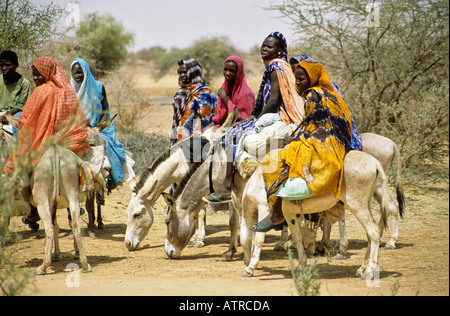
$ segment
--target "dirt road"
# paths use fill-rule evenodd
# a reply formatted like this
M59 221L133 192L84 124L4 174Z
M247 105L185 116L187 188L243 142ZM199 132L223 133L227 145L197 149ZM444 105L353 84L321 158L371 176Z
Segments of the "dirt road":
M83 237L84 246L93 271L87 274L63 271L69 264L78 264L73 258L74 252L73 241L69 239L69 229L65 210L58 211L58 219L61 229L60 235L62 255L62 261L53 263L48 275L34 277L34 286L27 288L26 295L189 295L199 296L222 295L238 295L291 296L297 294L292 278L286 253L272 251L279 233L275 232L268 233L261 257L261 262L253 278L241 278L244 267L242 249L238 250L236 257L230 262L220 262L221 254L227 250L229 237L227 212L208 212L205 247L199 249L191 247L185 249L180 260L169 260L164 251L165 224L163 199L159 198L155 213L155 223L138 251L129 252L124 244L127 217L125 213L130 197L130 188L124 187L113 191L106 199L106 205L103 209L105 229L97 232L97 238ZM379 263L383 269L378 280L367 282L355 277L356 271L361 264L367 245L365 234L361 226L350 214L346 215L350 246L348 251L349 259L342 261L333 259L329 262L326 257L314 257L308 261L318 265L321 285L320 294L325 296L348 295L372 296L391 295L393 287L398 288L396 295L449 295L449 196L448 185L430 188L406 187L407 206L405 219L400 222L400 239L395 250L380 249ZM12 220L12 227L23 239L15 246L21 248L16 257L21 268L33 271L41 264L43 257L43 229L35 234L22 224L19 217ZM171 118L170 107L159 106L152 109L152 115L160 121ZM336 226L332 232L332 239L338 239ZM388 239L388 231L382 239L382 246ZM87 216L83 215L83 227L86 227Z

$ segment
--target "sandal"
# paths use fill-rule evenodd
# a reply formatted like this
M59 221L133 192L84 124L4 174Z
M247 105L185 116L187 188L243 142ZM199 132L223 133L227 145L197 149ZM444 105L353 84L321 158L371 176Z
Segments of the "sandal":
M212 204L222 204L231 202L231 196L227 197L221 199L217 197L212 193L208 196L204 196L202 199L204 202Z

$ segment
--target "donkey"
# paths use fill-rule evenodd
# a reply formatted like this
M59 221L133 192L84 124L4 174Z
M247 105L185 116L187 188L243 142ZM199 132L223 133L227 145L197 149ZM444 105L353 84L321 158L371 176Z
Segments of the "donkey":
M362 139L362 151L367 153L378 159L386 172L388 171L394 159L397 165L396 174L396 193L398 208L395 204L394 200L389 191L386 203L391 220L391 235L389 240L385 245L384 249L396 249L395 244L399 237L399 215L403 219L405 207L405 198L402 178L401 157L400 152L396 144L389 138L379 135L371 133L364 133L360 135ZM336 257L338 259L345 259L345 253L348 246L347 236L345 226L345 220L339 221L340 245L339 251ZM324 252L324 247L328 247L330 239L331 227L330 223L325 220L323 222L323 236L317 250L320 252ZM381 198L375 190L374 196L378 203L381 203ZM381 233L384 231L383 222L381 219L379 223Z
M91 186L85 191L80 191L79 182L80 158L66 148L55 145L48 148L41 157L32 174L30 183L31 195L26 194L22 195L31 203L37 206L38 212L44 224L46 237L44 262L36 270L36 274L45 274L52 260L52 247L54 242L55 248L53 258L55 260L59 259L60 253L58 238L59 228L56 219L56 210L60 208L69 208L72 220L71 225L76 247L76 258L78 254L84 273L92 270L87 260L81 240L81 230L79 221L80 213L79 203L84 201L91 190L97 190L104 185L104 177L108 173L104 173L103 165L107 159L105 147L106 142L100 135L99 131L95 129L88 129L88 144L101 143L94 147L83 160L89 163L92 173ZM13 203L9 203L8 208L10 216L24 211L13 208ZM6 226L10 222L8 217L6 222Z
M209 143L205 138L199 137L189 137L179 142L156 158L150 167L144 173L136 184L132 187L132 196L127 208L127 227L125 237L125 245L131 251L135 250L148 233L153 223L153 207L156 201L159 197L168 187L174 183L178 184L189 171L191 166L197 161L201 161L203 155L209 151ZM190 153L194 153L195 156L190 157ZM201 237L198 241L203 242Z
M363 151L378 159L386 171L390 166L395 157L397 165L396 183L397 199L399 206L398 210L389 191L384 200L385 205L391 218L391 223L392 231L390 239L386 246L393 245L398 238L398 217L403 215L404 209L404 192L401 171L401 157L398 148L394 142L388 138L376 134L368 133L361 134ZM251 259L246 259L247 268L243 275L246 276L251 276L254 268L258 265L260 256L261 247L264 242L265 233L255 233L254 240L253 249L251 253ZM345 252L348 246L347 238L345 230L345 220L339 221L340 243L340 248L336 258L339 259L345 259ZM324 247L327 247L330 239L331 225L324 217L323 221L323 236L315 250L319 252L323 251ZM256 216L259 220L267 216L270 209L268 205L267 208L260 208L258 214L251 214L252 211L257 213L257 209L248 208L244 210L243 216L249 217ZM249 231L244 220L242 220L241 235L241 240L248 240ZM304 245L314 254L314 239L307 244L303 237ZM382 196L379 194L380 190L375 190L374 197L381 206ZM284 227L281 238L282 241L288 241L288 230ZM274 250L284 250L284 243L278 242ZM384 229L384 223L380 218L380 234ZM244 252L250 253L249 246L243 244ZM267 203L264 196L259 203ZM301 226L302 230L305 234L309 232ZM378 187L383 183L377 183Z
M166 218L166 222L170 226L173 220L178 223L178 216L184 217L189 213L196 214L196 208L192 206L200 202L193 202L202 194L207 195L208 192L207 181L210 166L206 164L200 168L201 175L193 172L185 179L183 187L189 188L192 194L186 194L182 193L182 186L174 198L169 195L164 196L170 210ZM242 191L239 187L243 188L242 183L246 181L237 173L239 177L235 177L235 181L234 185L236 189L234 203L229 204L230 217L231 240L229 250L222 256L222 261L227 261L231 259L236 250L237 244L237 236L239 229L233 226L240 221L233 218L241 212L242 207L240 201L240 196L242 196ZM170 258L180 257L182 249L186 246L193 229L193 222L189 220L185 222L190 227L180 226L178 236L176 232L169 232L166 238L166 253ZM394 152L393 148L385 145L395 144L387 138L374 134L364 134L363 142L364 149L383 161L389 161L389 153ZM385 202L392 216L392 223L398 223L398 212L389 194ZM287 227L285 227L274 249L284 249L284 245L288 239L288 232ZM212 173L215 181L221 182L224 178L223 170L219 168ZM200 183L195 183L194 179L187 185L190 175L195 175L195 179L205 182L200 190ZM225 161L225 157L221 155L219 151L214 161ZM185 203L189 205L185 210L182 206L176 206L176 203ZM176 201L181 194L191 202L182 202L186 200L180 197L180 201ZM398 230L394 230L395 226L393 224L393 236L398 236ZM397 183L401 183L401 175L397 174ZM380 197L375 195L379 203L381 203ZM400 191L403 192L403 186L399 185ZM327 236L325 232L323 236Z
M131 251L135 250L148 233L153 223L153 206L158 198L168 187L174 183L179 184L182 179L188 174L190 169L198 163L204 161L209 155L210 147L210 143L206 137L191 137L180 141L159 156L144 173L136 184L132 188L132 196L127 209L127 228L125 236L125 245ZM215 134L218 140L225 133L225 129L235 122L237 118L237 107L234 112L230 113L222 126ZM201 226L194 247L204 247L203 239L205 234L204 226ZM196 218L202 219L206 214L203 207ZM204 225L204 221L199 220L199 225Z
M398 207L396 206L393 198L389 191L386 200L386 204L391 221L391 235L389 241L385 244L385 249L395 249L395 243L399 237L399 232L398 228L399 216L403 218L405 206L405 201L404 192L401 169L401 156L397 145L389 138L379 135L371 133L364 133L360 135L362 139L362 151L371 155L379 160L385 171L389 169L394 159L397 165L396 180L396 192ZM314 245L310 245L312 254L313 252L323 253L325 248L329 245L331 229L331 224L326 218L322 218L322 224L323 234L322 239L314 249ZM337 259L345 259L345 254L348 247L348 243L345 226L345 219L339 220L340 244L339 252L336 256ZM286 243L288 239L288 229L285 225L281 234L281 239L273 249L279 251L284 251ZM381 204L381 198L375 190L374 196L378 203ZM383 222L379 220L380 230L382 233L384 230ZM304 230L305 234L308 231Z
M173 196L167 193L163 193L164 198L169 208L168 212L166 216L167 232L165 242L165 251L169 258L175 259L180 257L182 251L187 245L195 231L194 218L197 216L203 202L201 198L210 193L210 181L214 187L218 187L225 179L227 158L226 153L220 144L214 146L214 154L209 156L207 160L194 166L181 182ZM229 248L223 255L221 261L230 261L237 250L238 244L238 240L240 209L235 207L234 203L229 203L230 218L229 222L231 234L231 238ZM236 191L234 201L241 198L240 194L245 186L245 180L236 172L234 178L234 184Z
M369 241L369 245L363 265L358 269L357 274L362 277L371 277L378 268L378 250L380 234L380 229L376 224L370 211L370 202L375 190L382 197L380 208L382 221L386 224L386 201L388 194L386 175L382 166L378 160L366 153L357 151L350 151L346 156L344 162L343 179L340 198L336 198L332 192L309 198L296 202L283 200L282 209L290 230L299 255L299 263L305 266L307 261L302 239L299 217L304 215L326 211L333 207L340 201L355 215L366 231ZM258 221L258 217L266 216L269 212L269 206L267 202L265 186L261 168L259 166L245 186L242 199L243 209L241 224L241 242L244 252L244 261L247 266L244 271L243 276L252 276L254 268L259 261L259 254L264 237L264 233L253 233L248 228Z

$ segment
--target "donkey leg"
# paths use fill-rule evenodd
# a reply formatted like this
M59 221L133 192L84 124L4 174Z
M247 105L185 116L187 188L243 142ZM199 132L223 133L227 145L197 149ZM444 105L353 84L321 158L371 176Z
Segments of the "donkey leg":
M289 236L289 231L288 226L283 226L283 228L281 232L279 241L276 243L273 250L276 251L284 251L285 249L286 243L288 242Z
M59 243L59 226L57 222L56 215L53 223L54 239L54 252L52 256L52 261L55 262L60 261L61 257L61 253Z
M241 244L244 254L244 262L246 267L241 277L250 277L254 275L254 270L260 262L260 254L265 238L265 233L257 233L250 231L249 227L251 227L258 222L258 219L266 217L269 213L268 203L265 203L261 206L255 207L250 204L247 204L247 208L243 209L241 220L241 227L240 234Z
M358 210L349 209L358 220L364 228L366 232L368 240L368 247L366 253L366 257L361 267L357 271L357 276L367 279L368 278L373 278L373 272L381 270L378 264L378 258L379 244L380 234L378 225L375 222L369 209L367 208L362 208Z
M398 240L399 236L399 214L398 209L395 203L394 199L388 190L386 200L386 205L388 213L391 218L391 235L389 240L386 244L384 248L389 250L396 248L395 244ZM377 187L374 193L375 198L381 206L382 200L382 188L378 186ZM385 229L382 219L381 218L379 222L380 234L380 239Z
M52 222L52 218L48 202L46 203L39 204L38 208L38 212L40 217L44 224L45 232L45 242L44 249L45 253L44 258L42 265L37 268L36 274L41 275L45 274L47 269L51 265L52 250L54 235L54 231Z
M87 260L82 243L81 237L80 216L80 209L79 204L77 199L71 199L70 205L70 209L72 218L72 230L78 251L79 251L79 259L81 264L83 268L83 272L91 272L92 269Z
M298 254L299 260L299 265L302 266L306 266L307 264L307 258L305 250L303 245L303 241L300 226L300 222L299 222L296 214L294 214L287 212L288 213L283 212L284 215L287 222L289 226L289 229L291 233L293 241L296 246Z
M88 233L91 238L95 238L96 237L95 232L95 194L89 193L86 198L85 205L86 211L88 215L88 228L87 226Z
M252 217L246 216L243 212L241 221L240 238L244 254L244 262L246 266L243 273L242 272L242 277L252 277L256 268L260 261L260 255L261 251L265 238L265 233L257 232L252 232L249 228L258 222L256 217L252 219Z
M346 232L345 219L342 220L338 222L339 227L340 243L338 254L336 255L336 259L341 260L345 260L346 258L346 251L348 248L348 240Z
M193 246L196 248L201 248L205 246L204 241L205 235L206 235L205 231L206 215L206 207L202 206L197 216L197 227L195 235L195 241Z
M234 209L234 207L230 205L229 210L229 221L230 233L231 235L229 248L222 256L221 261L224 262L231 261L233 256L237 251L238 245L239 223L239 216L238 212Z
M101 210L101 206L104 205L105 205L105 199L104 197L105 193L103 188L100 188L99 192L96 194L97 208L97 225L98 229L103 230L105 227L103 223Z
M244 256L244 263L246 266L250 262L251 252L251 248L252 240L251 236L250 231L248 228L248 224L245 219L244 214L243 214L241 219L240 236L240 240L241 246L243 250Z
M321 255L325 255L325 249L329 247L331 231L331 227L332 227L331 223L325 219L323 219L322 222L322 230L323 232L321 242L320 240L316 246L315 252Z

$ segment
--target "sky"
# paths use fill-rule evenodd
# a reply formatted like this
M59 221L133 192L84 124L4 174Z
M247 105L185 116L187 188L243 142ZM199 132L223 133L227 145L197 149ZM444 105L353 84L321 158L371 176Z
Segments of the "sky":
M279 12L262 9L272 4L282 4L283 0L229 0L225 1L209 0L60 0L30 0L36 4L47 4L52 2L64 9L68 3L77 3L81 20L88 14L96 12L100 14L109 13L122 23L127 30L135 34L134 46L130 47L130 51L137 51L143 48L149 48L158 45L167 48L175 47L185 48L191 45L194 41L206 36L228 36L233 44L239 49L246 51L255 45L260 45L267 35L273 31L279 31L284 34L290 44L295 39L293 30L286 22L277 18ZM76 16L76 9L72 9L66 12L60 22L60 28L76 20L70 18Z

